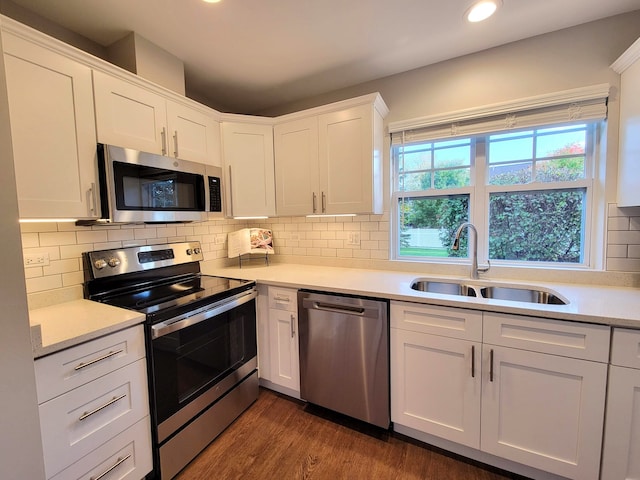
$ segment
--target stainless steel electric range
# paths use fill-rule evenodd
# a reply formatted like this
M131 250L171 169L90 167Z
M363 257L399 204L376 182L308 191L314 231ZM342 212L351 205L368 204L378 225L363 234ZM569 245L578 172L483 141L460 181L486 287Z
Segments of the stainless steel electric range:
M258 398L256 330L256 282L200 274L200 265L203 255L199 241L87 252L83 254L85 273L84 298L146 313L145 327L154 456L154 472L150 478L171 479L247 408Z

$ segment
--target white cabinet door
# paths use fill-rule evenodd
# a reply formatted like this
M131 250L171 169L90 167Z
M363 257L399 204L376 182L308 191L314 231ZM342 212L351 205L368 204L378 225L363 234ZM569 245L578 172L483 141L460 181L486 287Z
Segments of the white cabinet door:
M271 125L263 125L229 122L222 122L222 131L223 156L227 178L227 204L233 217L275 216L275 194L273 133Z
M613 64L614 70L621 74L620 97L620 122L618 172L618 191L617 200L618 206L640 206L640 190L638 186L640 179L639 167L640 161L640 38Z
M611 366L609 374L609 385L607 403L606 427L604 440L602 474L602 480L635 480L640 479L640 370L616 366Z
M297 312L274 309L270 309L270 351L271 381L282 386L290 389L299 392L300 388L299 361L298 344L298 331Z
M97 181L96 168L96 138L91 78L91 69L63 56L30 43L7 33L3 33L4 56L20 218L94 218L99 216L98 212L95 185Z
M376 204L374 197L378 192L374 191L380 184L380 169L381 153L374 145L374 108L370 105L364 105L319 116L319 140L320 206L321 213L334 214L342 214L367 212L380 213L380 205Z
M318 158L318 117L310 117L274 126L276 198L276 206L278 215L303 215L319 213L320 202Z
M483 345L483 372L481 449L486 452L549 472L570 478L582 480L597 480L599 473L600 453L603 424L607 368L606 364L497 346Z
M474 448L480 448L480 406L481 390L480 343L392 328L391 333L391 418L394 423L402 425Z
M167 120L170 149L169 156L217 166L221 166L220 152L219 123L214 121L212 116L172 101L167 101Z
M166 102L164 98L152 92L121 79L99 71L94 71L93 75L96 116L97 138L100 143L111 144L157 154L168 155L169 150L168 139L169 133L166 126Z

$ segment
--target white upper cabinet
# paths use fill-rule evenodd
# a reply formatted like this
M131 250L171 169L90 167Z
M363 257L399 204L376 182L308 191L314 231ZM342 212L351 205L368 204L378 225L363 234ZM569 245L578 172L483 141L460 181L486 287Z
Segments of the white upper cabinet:
M235 217L275 216L275 208L274 159L273 146L273 129L271 125L233 122L222 122L222 136L223 156L228 188L225 193L228 207L227 213Z
M220 165L218 123L204 112L179 103L133 83L100 71L95 70L93 74L96 115L97 137L99 142L214 165Z
M276 164L276 205L278 215L298 215L318 213L318 200L320 193L318 159L318 117L309 117L281 124L274 126L274 141Z
M293 119L275 125L274 132L276 174L276 194L278 215L338 214L359 213L382 213L382 171L383 119L388 110L378 93L300 113L307 117Z
M640 52L640 38L611 66L615 71L621 75L620 98L620 118L617 203L619 207L640 206L640 190L638 186L640 182Z
M3 35L4 58L6 74L11 128L20 218L70 218L89 219L98 217L96 182L96 138L91 78L91 69L68 58L5 31Z

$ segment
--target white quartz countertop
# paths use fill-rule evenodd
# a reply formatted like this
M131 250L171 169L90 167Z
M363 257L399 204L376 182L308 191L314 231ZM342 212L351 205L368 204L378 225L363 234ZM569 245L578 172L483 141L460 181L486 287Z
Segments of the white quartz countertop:
M145 318L144 314L88 300L75 300L29 311L32 346L34 359L123 329L143 322Z
M273 264L268 266L227 267L209 269L203 266L203 273L228 277L255 280L259 283L285 287L321 290L325 291L447 306L585 322L640 329L640 289L591 285L493 280L472 280L467 277L428 276L415 273L291 264ZM463 282L469 285L532 286L540 289L555 291L570 302L566 305L550 305L420 292L411 289L410 285L415 278Z

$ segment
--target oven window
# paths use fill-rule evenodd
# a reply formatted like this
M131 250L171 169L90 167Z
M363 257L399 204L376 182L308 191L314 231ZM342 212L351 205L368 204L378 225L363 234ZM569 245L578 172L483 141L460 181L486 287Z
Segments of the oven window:
M242 365L256 356L255 299L230 311L210 319L152 340L153 373L156 389L155 393L158 423L162 422L192 400L196 398Z
M154 211L165 210L204 211L205 198L204 193L204 179L201 175L120 162L113 162L116 203L118 210L150 210Z

